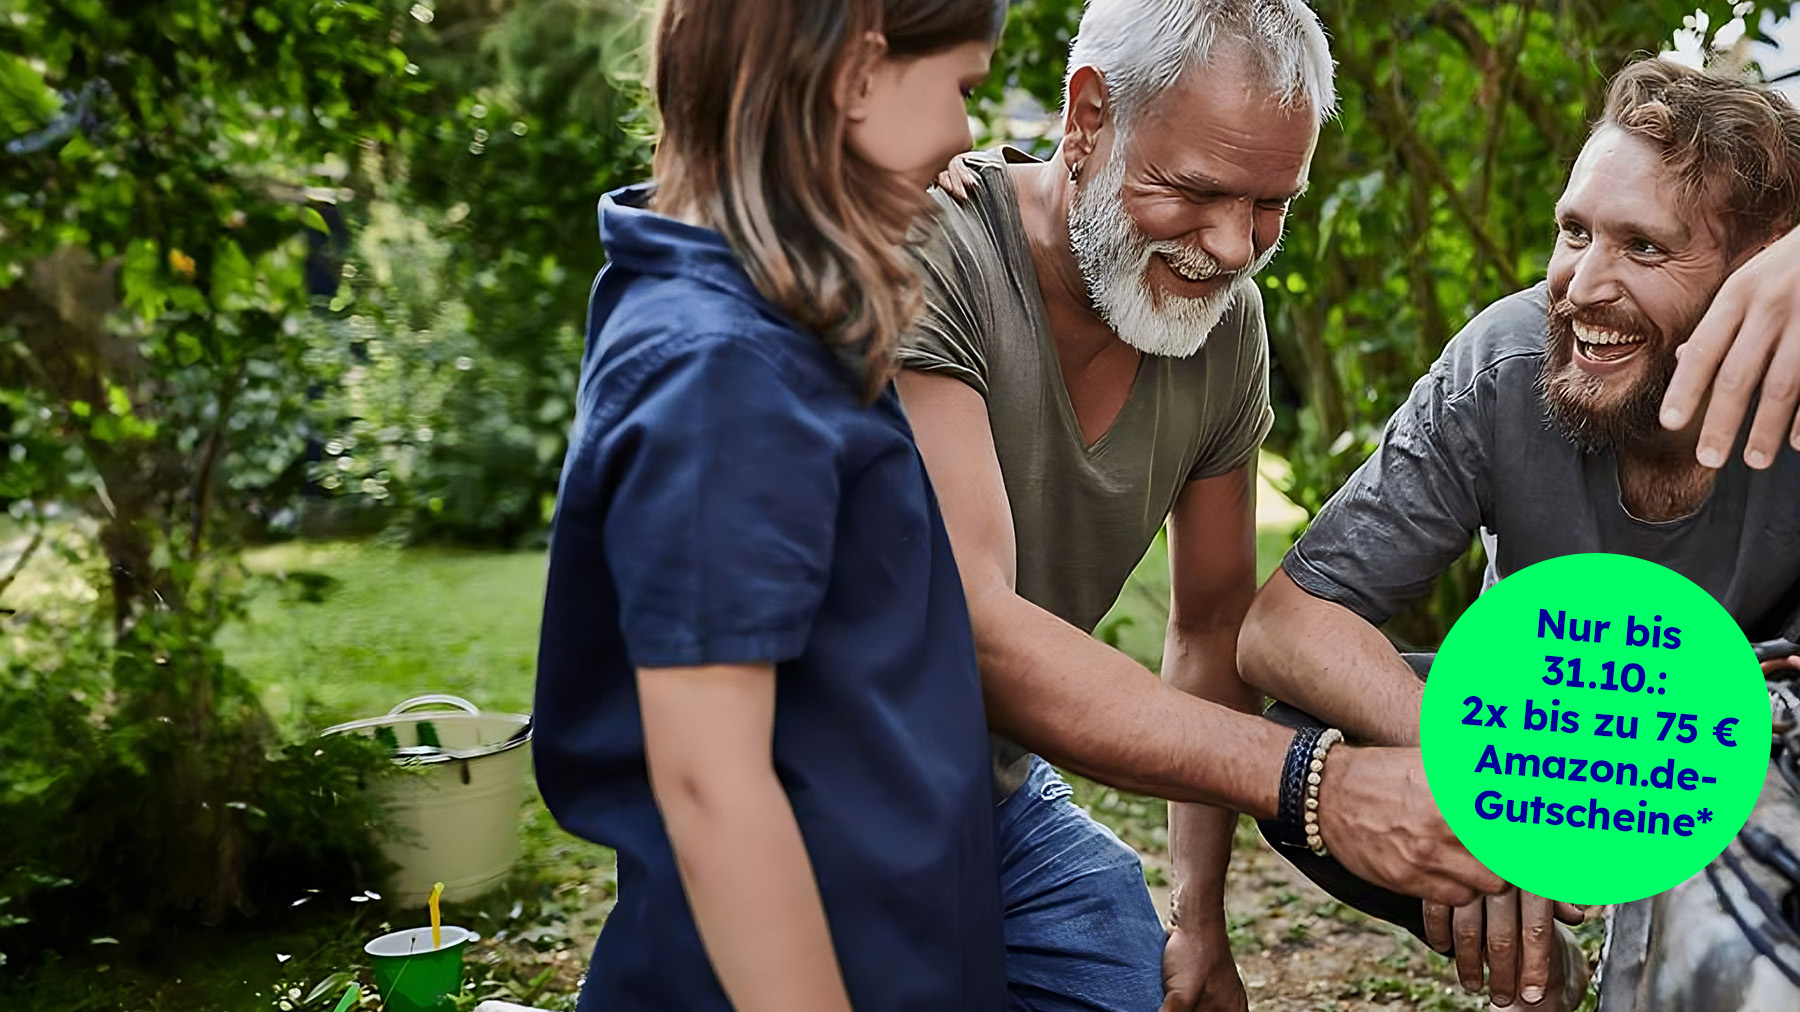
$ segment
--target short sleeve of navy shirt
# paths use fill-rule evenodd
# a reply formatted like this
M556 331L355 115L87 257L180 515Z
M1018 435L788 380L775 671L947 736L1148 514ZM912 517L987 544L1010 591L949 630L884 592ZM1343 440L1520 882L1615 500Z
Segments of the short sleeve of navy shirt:
M772 758L805 840L847 986L857 1010L994 1010L1004 1001L1004 969L985 724L966 609L942 521L893 391L866 406L835 356L760 296L720 235L642 210L647 187L610 194L601 204L601 236L610 262L594 285L575 421L554 519L535 705L534 746L542 796L563 827L618 851L619 897L596 948L580 1007L587 1011L730 1010L697 934L646 774L635 669L723 663L774 663L777 676Z
M614 468L602 543L620 592L619 621L629 659L637 668L789 660L801 655L829 578L840 490L838 470L847 446L830 419L787 385L782 366L752 345L728 335L706 333L666 338L638 401L619 414L606 442Z

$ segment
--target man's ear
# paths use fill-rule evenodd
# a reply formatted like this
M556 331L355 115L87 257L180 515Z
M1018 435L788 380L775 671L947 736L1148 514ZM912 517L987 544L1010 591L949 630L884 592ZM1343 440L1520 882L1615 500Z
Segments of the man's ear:
M852 44L840 70L834 91L835 103L849 122L860 122L868 116L868 105L875 86L875 72L887 50L887 41L881 32L865 32L861 39Z
M1064 115L1064 136L1060 149L1066 168L1072 176L1093 153L1098 143L1098 134L1113 121L1109 90L1102 74L1093 66L1080 66L1071 76L1068 88L1068 100Z

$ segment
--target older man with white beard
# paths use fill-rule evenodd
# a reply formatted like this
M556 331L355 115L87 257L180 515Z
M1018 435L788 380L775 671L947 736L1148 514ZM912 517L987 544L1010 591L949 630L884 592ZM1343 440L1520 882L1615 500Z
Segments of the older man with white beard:
M1502 887L1450 835L1431 802L1415 750L1336 748L1253 716L1261 700L1236 673L1237 627L1255 592L1254 460L1271 420L1264 320L1253 274L1273 256L1290 202L1303 190L1319 128L1334 106L1331 59L1317 17L1299 0L1092 0L1071 51L1061 145L1046 163L1013 151L971 157L966 200L939 194L945 214L921 248L927 309L902 349L899 388L947 522L968 597L995 744L997 817L1014 1007L1038 1010L1244 1010L1247 1002L1227 945L1222 891L1236 808L1287 825L1291 835L1391 889L1455 904ZM1176 891L1166 936L1151 905L1136 856L1074 805L1046 759L1111 785L1168 799ZM1162 680L1088 635L1167 520L1173 594Z

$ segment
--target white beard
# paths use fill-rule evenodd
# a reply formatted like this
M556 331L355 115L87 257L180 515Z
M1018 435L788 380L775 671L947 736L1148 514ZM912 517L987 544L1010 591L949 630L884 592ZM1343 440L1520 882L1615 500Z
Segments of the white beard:
M1230 282L1207 296L1192 298L1151 292L1146 275L1152 256L1161 253L1192 275L1204 279L1224 273L1215 259L1201 251L1171 240L1149 240L1123 207L1124 161L1117 143L1113 154L1086 186L1079 189L1070 205L1068 223L1072 249L1096 312L1125 343L1145 354L1181 358L1197 353L1238 295L1240 286L1268 264L1280 246L1273 244L1244 269L1232 274Z

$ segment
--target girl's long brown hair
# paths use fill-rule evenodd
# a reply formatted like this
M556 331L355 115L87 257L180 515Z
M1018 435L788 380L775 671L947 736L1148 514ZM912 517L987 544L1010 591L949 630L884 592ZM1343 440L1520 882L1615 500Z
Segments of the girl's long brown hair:
M1004 4L991 0L662 0L655 43L654 84L663 126L653 163L659 209L691 212L724 235L758 289L799 324L815 332L858 372L865 396L872 397L891 376L893 345L919 306L919 278L903 247L907 227L930 205L923 191L862 159L846 147L844 121L835 101L835 84L868 32L883 32L891 57L919 56L964 42L995 39L1004 16Z

